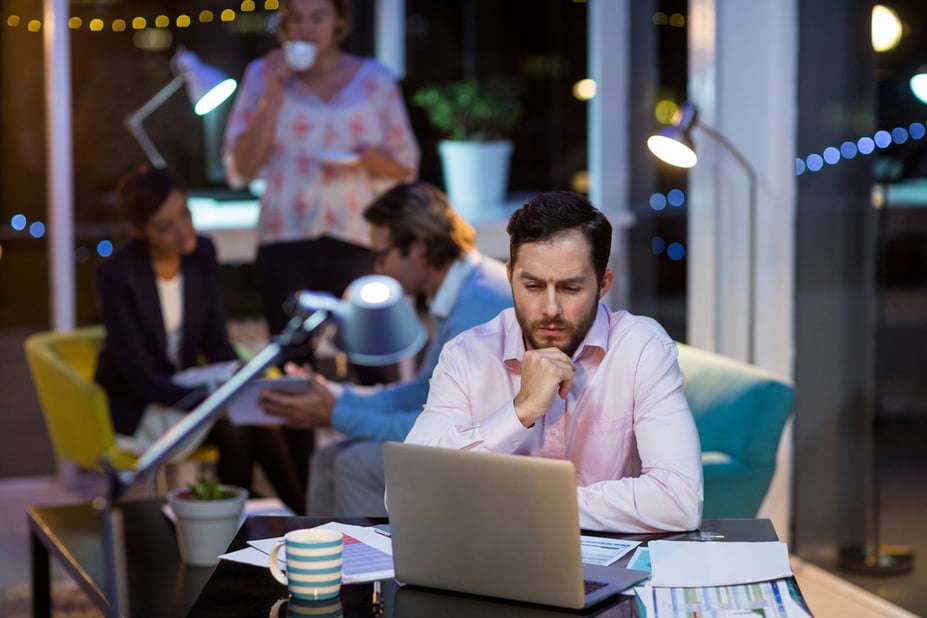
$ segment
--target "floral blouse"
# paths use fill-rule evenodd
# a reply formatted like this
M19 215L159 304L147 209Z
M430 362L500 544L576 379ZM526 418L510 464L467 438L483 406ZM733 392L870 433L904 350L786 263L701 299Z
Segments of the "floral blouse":
M312 239L325 235L365 247L368 243L367 225L361 214L366 206L396 182L391 179L372 177L366 169L346 167L337 163L370 147L378 148L411 171L408 181L417 177L419 149L411 128L401 93L389 70L372 59L365 59L360 69L350 82L330 100L324 101L295 77L290 77L284 88L283 101L277 119L272 150L257 176L266 181L257 233L259 244ZM229 185L242 188L246 181L236 172L231 154L239 137L250 123L264 90L263 58L249 63L235 101L225 133L224 156Z

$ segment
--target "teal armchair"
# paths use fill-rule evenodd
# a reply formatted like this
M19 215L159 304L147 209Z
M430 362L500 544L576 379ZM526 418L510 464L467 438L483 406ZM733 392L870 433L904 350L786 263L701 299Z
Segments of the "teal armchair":
M755 517L769 487L775 467L777 449L784 425L791 412L794 396L794 387L768 371L720 355L678 343L679 353L678 359L684 382L684 390L695 418L701 442L704 477L704 518L726 518Z

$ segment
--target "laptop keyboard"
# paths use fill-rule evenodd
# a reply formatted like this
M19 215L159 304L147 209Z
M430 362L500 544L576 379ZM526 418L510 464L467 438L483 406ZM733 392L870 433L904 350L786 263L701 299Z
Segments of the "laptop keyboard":
M584 591L586 595L587 595L601 588L605 587L608 583L588 580L584 580Z

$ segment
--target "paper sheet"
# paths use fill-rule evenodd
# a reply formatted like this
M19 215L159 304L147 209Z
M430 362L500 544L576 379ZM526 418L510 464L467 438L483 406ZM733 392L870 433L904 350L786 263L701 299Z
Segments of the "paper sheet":
M345 535L344 544L342 583L347 584L368 582L394 577L391 542L390 538L376 532L374 527L367 527L344 524L336 522L329 522L317 528L338 530ZM248 548L222 555L220 558L268 568L269 555L274 546L282 537L250 540ZM278 552L278 563L281 569L285 570L285 551Z
M582 562L588 564L607 566L612 564L640 544L640 542L600 537L588 535L581 535L580 542L581 546Z
M227 361L192 367L176 373L171 377L171 381L179 385L189 388L193 388L206 385L214 388L222 384L232 377L242 363L236 360L234 361Z
M257 378L245 384L226 404L227 416L230 422L237 425L280 425L286 422L282 418L266 414L257 404L261 390L276 390L295 393L306 392L313 385L306 376L282 376L275 378Z
M780 542L699 542L658 540L648 543L653 574L651 584L656 587L692 587L725 586L768 581L792 576L786 543Z

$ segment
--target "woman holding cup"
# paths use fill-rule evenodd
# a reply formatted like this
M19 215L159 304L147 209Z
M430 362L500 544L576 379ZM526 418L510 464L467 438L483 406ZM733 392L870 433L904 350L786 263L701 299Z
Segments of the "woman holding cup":
M399 87L388 70L374 60L349 54L340 47L352 27L348 0L281 0L278 36L284 44L247 66L225 133L225 163L230 185L240 187L257 178L266 181L258 224L257 279L270 332L281 331L289 318L283 306L295 290L327 291L339 297L352 280L372 271L373 258L368 248L367 224L360 215L367 203L397 182L415 179L420 156ZM304 451L299 468L307 471L309 451ZM383 376L374 376L372 381L383 381Z

